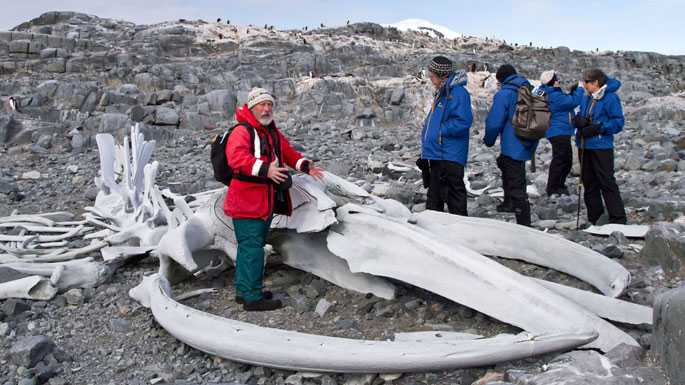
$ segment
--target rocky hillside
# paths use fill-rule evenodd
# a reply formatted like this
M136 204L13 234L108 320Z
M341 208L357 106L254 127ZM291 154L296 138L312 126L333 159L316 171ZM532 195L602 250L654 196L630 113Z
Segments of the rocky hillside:
M147 137L158 141L155 157L162 165L158 182L178 193L192 193L218 187L211 174L207 146L212 137L233 124L233 112L254 85L267 88L277 97L276 121L293 143L332 172L353 179L375 194L397 199L416 211L424 208L425 196L416 171L391 165L413 164L419 153L419 132L433 89L421 73L432 56L444 53L468 71L475 118L467 173L473 189L502 185L494 160L499 150L482 146L482 125L497 85L492 72L502 63L510 63L531 80L547 69L557 69L566 87L580 78L583 70L597 66L624 83L620 91L627 121L624 131L616 137L616 174L631 223L679 222L654 229L647 241L592 237L575 230L576 197L532 197L533 224L619 259L633 274L635 281L626 295L631 301L651 306L657 294L682 284L685 262L682 216L685 208L685 58L641 52L580 52L561 47L547 49L509 45L504 41L465 36L447 40L369 23L311 30L277 30L269 26L240 26L196 20L178 20L152 25L141 25L70 12L49 12L0 35L0 214L63 210L79 213L95 198L93 179L99 167L94 135L105 131L122 138L131 124L139 123ZM52 377L56 383L153 383L186 379L192 383L231 381L254 384L469 384L485 374L485 369L409 375L397 379L391 376L317 376L246 366L219 360L181 344L156 326L151 316L126 297L126 290L140 281L141 267L121 270L109 284L44 303L4 302L0 314L0 348L14 347L19 336L46 334L59 346L44 361L51 374L41 377L20 360L0 358L0 379L12 384ZM410 286L398 301L388 303L355 295L293 270L269 277L270 284L279 280L295 302L274 320L250 316L250 322L356 337L385 338L391 326L416 330L472 330L486 335L507 330L507 326ZM555 384L542 367L559 368L559 378L576 378L578 384L665 384L663 376L648 356L626 351L607 355L617 370L606 374L606 357L596 352L576 352L561 358L549 357L492 368L501 384ZM468 199L469 215L513 221L513 215L496 213L497 198L485 195ZM537 170L528 174L529 182L543 192L551 153L549 142L540 142ZM192 305L226 315L236 311L228 295L217 298L201 298ZM648 352L652 344L652 329L636 328L629 330ZM315 304L324 297L339 304L325 317L314 314ZM557 273L534 267L525 272L579 286ZM212 284L222 288L232 285L225 278ZM154 259L142 265L149 271L157 268ZM18 110L11 110L9 97L17 99Z

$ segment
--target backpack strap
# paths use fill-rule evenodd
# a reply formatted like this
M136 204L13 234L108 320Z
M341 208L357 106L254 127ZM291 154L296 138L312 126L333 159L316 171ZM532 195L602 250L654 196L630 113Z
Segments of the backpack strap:
M261 143L258 138L256 132L256 128L246 122L235 124L229 131L230 133L239 126L244 126L249 133L251 145L251 150L254 156L258 159L261 155ZM233 177L238 180L251 183L264 184L270 184L270 179L263 177L249 175L245 175L240 173L236 173Z

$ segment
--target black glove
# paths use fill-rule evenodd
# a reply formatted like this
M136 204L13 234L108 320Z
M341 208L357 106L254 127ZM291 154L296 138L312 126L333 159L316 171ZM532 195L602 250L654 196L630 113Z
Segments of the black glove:
M598 124L592 124L588 125L581 130L581 136L584 138L594 137L603 133L603 127L601 123L596 123Z
M591 123L590 119L587 118L582 116L576 116L574 119L574 127L580 129L582 129L587 126Z
M422 180L424 188L428 188L430 184L430 173L429 160L420 158L416 160L416 164L417 166L421 171L422 176Z
M572 94L574 94L576 91L579 85L579 84L580 83L576 82L569 88L569 92Z

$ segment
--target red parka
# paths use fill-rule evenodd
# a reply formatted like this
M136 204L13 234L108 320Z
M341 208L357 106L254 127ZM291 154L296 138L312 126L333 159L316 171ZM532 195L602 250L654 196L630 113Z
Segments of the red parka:
M245 104L235 114L238 123L246 123L255 128L254 143L251 142L250 128L240 125L231 132L226 147L226 153L229 167L233 170L234 176L230 183L224 205L224 211L228 216L238 219L267 219L274 211L275 186L267 177L267 172L270 164L276 157L274 138L280 143L280 159L279 163L282 167L286 165L299 171L308 172L310 161L303 158L302 154L295 150L278 129L273 122L267 127L262 126ZM282 213L289 215L293 212L289 193L286 192L287 206L287 212ZM257 177L258 181L251 181L241 180L237 175Z

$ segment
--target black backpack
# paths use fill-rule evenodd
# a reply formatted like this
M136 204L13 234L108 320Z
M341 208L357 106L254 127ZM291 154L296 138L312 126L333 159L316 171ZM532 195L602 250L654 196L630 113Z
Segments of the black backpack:
M522 139L533 140L538 140L545 137L546 132L549 127L550 123L551 114L547 100L546 94L538 95L531 92L531 88L522 85L518 90L518 95L514 114L512 119L512 123L516 136Z
M228 186L233 178L248 182L264 184L271 183L269 179L256 176L238 174L234 175L233 170L229 167L226 155L226 147L230 135L236 127L241 126L245 127L250 134L251 152L254 151L254 145L256 129L247 123L239 123L230 128L222 136L216 135L212 142L210 149L210 158L213 168L214 176L216 180ZM280 150L280 141L278 137L275 133L270 133L275 146L274 152L280 164L281 155ZM281 183L276 186L282 189L288 189L292 183L292 179L289 177L286 183ZM262 155L268 151L268 147L263 145L262 148Z
M247 129L250 134L250 143L254 146L255 130L254 128L244 124L237 124L230 128L222 135L216 135L211 144L210 159L213 167L214 179L228 186L233 178L234 176L232 169L228 166L228 160L226 156L226 146L230 135L235 128L242 125Z

